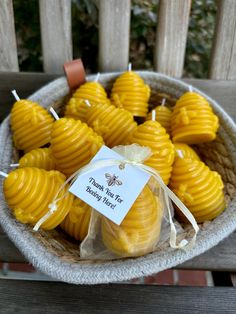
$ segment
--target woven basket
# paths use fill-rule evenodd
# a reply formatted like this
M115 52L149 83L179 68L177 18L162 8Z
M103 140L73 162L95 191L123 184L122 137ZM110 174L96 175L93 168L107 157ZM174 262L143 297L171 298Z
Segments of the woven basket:
M201 225L196 244L193 249L187 252L170 248L168 242L164 244L154 252L142 257L121 259L113 261L90 261L80 260L79 251L79 245L68 236L60 230L32 232L32 228L16 221L5 203L2 191L2 180L1 178L0 211L0 224L9 237L32 264L41 271L56 279L75 284L96 284L127 280L137 277L146 276L175 266L204 252L214 246L236 229L236 182L235 170L236 166L236 126L232 120L216 102L195 88L193 90L207 98L220 120L220 129L217 139L209 144L199 145L198 149L203 159L213 170L217 170L221 175L225 185L225 193L228 203L227 208L219 217L212 221ZM182 82L157 73L147 72L138 72L152 89L151 106L161 99L164 93L168 99L169 105L173 104L174 100L188 90L188 85ZM30 99L38 102L45 107L53 104L58 109L69 92L68 86L65 78L59 78L44 87L29 97ZM1 170L8 172L10 163L16 158L14 152L8 116L1 125L0 134L0 160ZM101 74L100 81L109 92L112 85L119 73ZM88 80L93 80L95 76L90 76Z

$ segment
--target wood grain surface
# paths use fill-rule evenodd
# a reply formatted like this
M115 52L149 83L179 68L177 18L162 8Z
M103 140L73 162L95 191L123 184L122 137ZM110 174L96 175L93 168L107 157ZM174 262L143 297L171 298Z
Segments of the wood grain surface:
M29 313L95 313L165 313L170 314L179 313L183 314L196 313L235 313L236 303L236 289L220 287L216 288L198 287L179 287L135 285L120 285L116 284L89 286L78 286L55 282L36 282L8 280L0 280L0 287L1 313L12 313L25 314L27 308Z
M72 49L71 26L71 0L39 0L40 16L41 34L43 53L43 61L44 71L47 73L63 73L63 69L62 65L67 61L72 60Z
M1 45L0 52L0 71L19 71L17 51L16 42L14 19L12 0L1 0L0 3L0 47Z
M160 0L159 8L158 13L158 21L156 37L155 63L155 67L156 71L170 75L176 77L182 77L185 53L189 19L191 4L191 0L183 0L173 1Z
M128 65L129 57L130 26L130 0L100 0L99 5L99 67L100 71L105 72L109 72L119 70L119 71L126 70Z
M236 0L219 0L218 4L215 33L212 52L210 70L210 78L215 79L226 79L231 80L236 79Z

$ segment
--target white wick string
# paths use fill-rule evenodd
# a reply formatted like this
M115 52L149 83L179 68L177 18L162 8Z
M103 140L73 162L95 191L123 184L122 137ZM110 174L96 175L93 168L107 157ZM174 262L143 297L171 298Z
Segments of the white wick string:
M161 104L161 106L165 106L166 100L166 98L163 98Z
M183 152L180 150L176 150L177 154L179 158L184 158Z
M128 66L128 71L132 71L132 63L129 63Z
M4 172L0 171L0 175L6 178L8 177L8 174Z
M192 85L189 85L189 92L193 92L193 88Z
M21 100L16 91L17 90L12 90L11 92L13 95L16 101L20 101Z
M18 167L19 165L19 163L14 163L9 165L11 166L9 167Z
M55 119L55 120L59 120L60 119L58 115L55 110L54 110L51 106L49 110Z
M91 102L90 104L89 100L84 100L85 104L89 107L91 107Z
M95 82L98 82L100 77L100 72L98 72L95 79Z
M152 110L152 121L156 121L156 110Z

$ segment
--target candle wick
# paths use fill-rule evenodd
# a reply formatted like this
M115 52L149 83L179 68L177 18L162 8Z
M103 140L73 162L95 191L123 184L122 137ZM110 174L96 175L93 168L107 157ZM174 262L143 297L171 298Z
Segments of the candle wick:
M163 98L161 105L161 106L165 106L166 100L166 98Z
M19 165L19 163L14 163L9 165L11 166L9 167L18 167Z
M98 82L100 77L100 72L98 72L95 79L95 82Z
M13 95L16 101L20 101L21 100L16 91L17 90L12 90L11 92Z
M89 107L91 107L91 102L90 104L89 100L84 100L85 104Z
M0 171L0 175L6 178L8 177L8 174L4 172Z
M129 63L128 66L128 70L129 72L132 71L132 63Z
M55 110L54 110L51 106L49 110L55 119L55 120L59 120L60 119L58 115Z
M189 92L193 92L193 88L192 85L189 85Z
M184 158L183 152L181 150L177 150L178 157L180 158Z
M152 110L152 121L156 121L156 110Z

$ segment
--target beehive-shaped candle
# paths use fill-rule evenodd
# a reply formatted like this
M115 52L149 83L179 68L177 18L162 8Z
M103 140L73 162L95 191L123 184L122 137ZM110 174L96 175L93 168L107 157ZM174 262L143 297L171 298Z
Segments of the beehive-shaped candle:
M50 170L55 170L56 168L55 161L52 154L51 148L39 148L31 151L27 153L22 157L20 158L19 163L19 168L28 167L34 167L44 169L49 171Z
M88 105L85 102L85 100L88 100L91 105L98 104L110 104L110 100L107 97L106 91L105 90L102 85L98 82L87 82L79 87L75 92L72 97L69 101L65 109L65 117L77 119L81 120L82 122L86 122L86 114L88 109Z
M148 159L144 161L144 165L145 164L155 169L160 175L165 183L168 184L172 169L172 165L174 161L175 154L174 147L168 135L163 127L156 121L149 120L138 126L135 131L131 135L128 141L130 144L134 143L151 148L153 155Z
M80 120L76 120L67 118L63 118L56 121L53 125L51 136L51 147L53 156L56 162L57 169L63 173L68 176L75 172L83 166L90 162L90 161L104 143L102 138L84 123L83 124Z
M170 187L172 190L180 199L192 213L198 223L201 223L207 220L210 220L218 216L225 208L225 201L223 191L224 186L220 176L217 172L210 170L203 162L186 158L176 158L173 168L170 183Z
M91 211L91 207L87 204L78 198L75 198L72 207L70 211L64 220L60 225L63 230L71 236L75 238L76 240L81 241L84 239L88 232L89 223L90 221Z
M189 145L182 143L174 143L175 153L176 151L176 156L178 156L178 151L182 151L181 152L184 158L188 158L196 160L200 160L200 158L193 148L192 149Z
M159 239L162 216L162 209L158 198L154 196L154 195L147 185L146 185L141 193L134 203L127 215L119 226L102 216L102 236L105 246L111 251L120 256L137 256L145 254L152 251Z
M66 106L65 111L65 117L70 118L72 118L76 120L81 120L82 122L86 122L86 116L88 108L88 106L84 101L84 100L73 98L75 97L72 97Z
M159 106L158 106L154 109L156 113L155 118L155 120L161 124L165 129L168 134L170 134L171 128L171 117L172 113L170 109L165 106L161 106L163 105ZM152 120L152 112L149 112L147 116L146 120Z
M37 148L41 147L50 142L50 138L52 125L54 121L50 114L42 107L38 104L34 102L27 100L18 100L14 105L11 111L10 119L11 121L11 126L13 134L13 138L16 148L27 152Z
M219 125L218 117L214 114L211 107L205 98L198 94L193 92L187 92L180 97L176 103L173 112L171 122L171 130L173 142L180 142L190 144L194 144L206 142L211 141L215 139L216 135Z
M145 84L142 78L136 73L132 71L127 71L118 77L115 82L112 88L111 96L111 100L113 104L121 102L124 109L128 110L134 116L146 117L148 110L148 102L150 95L150 90L149 86Z
M99 105L94 105L89 108L87 115L87 121L88 125L94 129L96 133L100 134L103 138L107 146L112 147L117 145L124 144L127 139L132 132L136 129L137 125L133 118L132 114L126 110L121 108L116 108L115 106L106 104L97 104Z
M17 220L24 223L36 224L49 210L49 206L61 186L65 180L65 176L57 171L47 171L42 169L26 167L27 168L22 168L12 171L4 181L4 186L3 186L6 202L13 212ZM49 230L54 228L60 224L68 213L72 205L74 197L71 193L66 193L69 187L67 185L58 196L65 195L62 199L57 202L57 210L42 224L41 228Z

